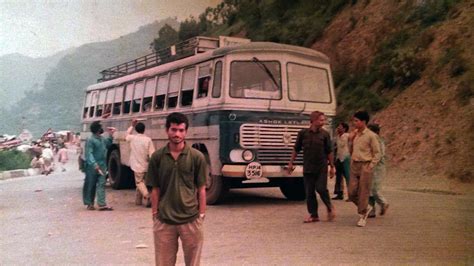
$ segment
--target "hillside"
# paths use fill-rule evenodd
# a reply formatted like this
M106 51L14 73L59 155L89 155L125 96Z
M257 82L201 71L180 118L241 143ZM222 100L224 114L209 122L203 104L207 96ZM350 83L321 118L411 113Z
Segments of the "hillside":
M111 66L136 58L150 52L150 44L162 26L167 23L176 27L177 23L175 19L167 19L138 28L137 32L132 33L111 41L92 43L80 46L70 53L62 57L59 61L48 73L40 90L34 91L22 99L15 105L8 109L0 112L0 118L3 122L0 126L0 133L18 134L23 123L35 136L39 136L50 127L56 130L70 129L78 130L80 126L80 117L84 94L84 89L89 85L94 84L99 77L100 71Z
M354 6L345 9L337 15L325 30L323 37L311 46L330 56L334 68L339 75L355 76L362 72L368 73L380 54L384 44L405 33L417 33L410 36L400 49L413 49L425 62L426 67L422 70L418 79L407 86L388 88L376 82L369 87L387 102L386 107L376 112L374 120L381 125L383 136L387 143L387 150L393 175L404 187L431 190L465 191L472 189L472 185L462 184L474 182L474 167L472 163L472 152L474 148L474 111L473 106L474 57L472 47L474 40L474 4L467 1L461 1L444 14L446 19L428 26L409 23L409 15L422 6L411 6L403 1L359 1ZM339 87L339 95L345 95L344 89L349 90L342 80ZM347 102L339 102L340 113L344 113L348 106ZM358 99L352 96L338 98L353 101Z
M381 1L359 0L346 1L340 0L315 2L311 0L285 1L274 0L262 1L241 0L237 1L225 0L215 8L206 10L198 19L191 18L181 24L176 36L206 35L210 36L227 35L246 37L259 41L270 41L310 47L323 52L330 57L337 91L338 111L336 122L349 121L354 111L364 109L371 113L374 121L382 126L382 136L386 139L390 171L389 182L396 180L397 184L409 189L436 191L472 191L474 184L474 169L471 152L474 147L473 92L474 74L473 42L474 2L465 0ZM154 43L167 42L159 37Z
M0 106L4 106L8 107L13 105L21 99L26 91L30 90L37 91L41 89L47 74L53 67L55 67L59 60L67 54L73 51L73 49L69 49L50 56L38 58L33 58L19 54L11 54L0 56L0 80L2 81L0 84Z

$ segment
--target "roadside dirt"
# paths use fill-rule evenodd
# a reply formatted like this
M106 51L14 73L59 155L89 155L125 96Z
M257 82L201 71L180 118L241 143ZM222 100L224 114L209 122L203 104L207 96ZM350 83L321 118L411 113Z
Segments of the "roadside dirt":
M386 141L390 170L387 180L393 185L400 186L468 193L473 191L474 173L473 155L474 145L474 101L472 97L473 88L469 78L474 78L474 51L472 47L474 40L474 3L465 0L449 14L448 19L429 28L426 34L433 39L426 49L418 51L429 60L421 78L403 91L382 91L382 96L394 99L388 107L375 115L373 121L381 125L381 134ZM390 37L395 30L397 15L406 1L358 1L355 5L348 7L339 14L326 29L322 39L315 43L312 47L325 53L330 57L334 69L342 70L348 75L365 69L374 57L379 44ZM467 69L464 74L457 76L450 75L451 63L440 65L441 58L452 48L458 49L461 57L465 60ZM463 96L463 90L460 84L464 81L471 88L464 91L467 96Z

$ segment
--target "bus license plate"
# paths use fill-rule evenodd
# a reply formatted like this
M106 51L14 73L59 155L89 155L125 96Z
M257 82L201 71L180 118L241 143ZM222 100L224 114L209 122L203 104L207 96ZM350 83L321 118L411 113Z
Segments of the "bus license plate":
M246 167L245 171L245 175L247 179L257 179L262 177L263 175L263 169L261 164L257 162L250 162Z

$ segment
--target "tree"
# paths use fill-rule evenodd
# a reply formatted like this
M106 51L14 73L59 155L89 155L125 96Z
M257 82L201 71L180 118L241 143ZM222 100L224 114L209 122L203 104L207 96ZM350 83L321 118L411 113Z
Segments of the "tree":
M159 37L155 39L154 40L152 44L154 50L157 51L161 49L166 48L177 43L179 40L178 32L169 25L167 24L166 24L158 31Z
M179 31L178 35L180 40L183 41L193 37L201 35L200 34L200 26L194 17L191 16L191 17L180 24Z

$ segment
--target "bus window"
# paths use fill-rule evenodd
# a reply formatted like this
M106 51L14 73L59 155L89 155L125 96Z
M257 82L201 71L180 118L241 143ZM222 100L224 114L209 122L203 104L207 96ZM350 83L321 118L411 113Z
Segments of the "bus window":
M140 111L141 103L144 91L144 82L142 81L138 82L135 85L134 95L132 105L132 112L135 113Z
M329 83L329 77L326 69L302 65L294 63L288 63L287 66L289 94L289 99L295 101L302 101L317 102L330 103L331 99Z
M123 93L124 87L122 86L115 88L115 94L113 106L113 115L120 115L121 111L123 97Z
M199 66L198 85L198 93L197 98L202 98L207 97L209 89L209 83L210 79L211 71L210 65Z
M191 68L183 71L183 80L181 90L181 106L188 106L192 105L193 100L193 96L195 80L196 72L195 73L195 68Z
M110 88L107 90L107 94L105 102L104 110L102 116L104 118L105 118L109 117L112 113L112 105L114 98L115 89L114 88Z
M271 99L281 99L281 71L279 62L273 61L261 61L235 61L231 63L230 86L230 96L237 98Z
M155 92L156 82L156 77L154 77L146 80L145 86L145 90L143 99L142 112L148 112L151 110L152 104L153 96Z
M168 75L162 75L164 76L160 76L158 80L158 86L156 95L155 100L155 110L161 110L164 108L165 102L165 96L167 91L168 83Z
M220 61L215 64L214 77L213 84L212 97L217 98L219 98L221 95L221 90L222 72L222 62Z
M83 118L87 118L88 113L89 109L89 108L91 105L91 94L89 91L86 96L86 98L83 111Z
M129 114L130 112L130 110L131 102L133 94L133 83L126 85L125 90L123 106L123 114Z
M106 89L99 91L99 98L97 103L96 112L96 117L101 117L103 113L103 108L105 103L106 95L107 90Z
M92 92L91 101L89 111L89 117L93 117L95 112L94 113L95 109L95 105L97 101L98 96L98 92L96 91L94 92Z
M167 108L176 108L178 99L178 95L180 74L180 72L178 71L171 74L170 83L168 91L168 99Z

